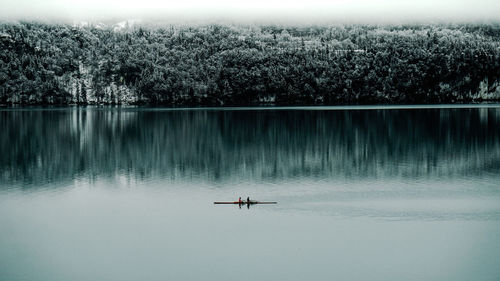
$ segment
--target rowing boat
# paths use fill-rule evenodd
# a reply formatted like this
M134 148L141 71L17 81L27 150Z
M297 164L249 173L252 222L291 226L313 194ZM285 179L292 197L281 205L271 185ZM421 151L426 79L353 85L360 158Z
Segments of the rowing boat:
M247 204L251 205L256 204L277 204L277 202L272 202L254 201L236 201L232 202L214 202L214 204L236 204L243 205Z

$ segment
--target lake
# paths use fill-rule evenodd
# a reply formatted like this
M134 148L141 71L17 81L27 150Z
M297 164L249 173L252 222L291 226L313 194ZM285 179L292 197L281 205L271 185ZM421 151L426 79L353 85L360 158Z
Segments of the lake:
M500 280L500 105L390 106L173 109L126 107L0 108L0 280L74 281L95 280L360 280ZM214 205L213 201L233 201L240 197L264 201L278 201L277 205Z

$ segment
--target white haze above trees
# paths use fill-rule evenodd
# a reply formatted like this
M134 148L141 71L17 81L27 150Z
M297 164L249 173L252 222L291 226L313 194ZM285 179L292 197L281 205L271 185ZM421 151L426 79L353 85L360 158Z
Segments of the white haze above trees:
M40 20L44 19L65 20L102 20L122 18L136 18L169 20L173 21L214 20L244 21L309 23L316 22L363 22L464 21L500 21L500 1L496 0L353 0L262 0L245 1L225 0L140 0L43 0L0 0L0 20Z

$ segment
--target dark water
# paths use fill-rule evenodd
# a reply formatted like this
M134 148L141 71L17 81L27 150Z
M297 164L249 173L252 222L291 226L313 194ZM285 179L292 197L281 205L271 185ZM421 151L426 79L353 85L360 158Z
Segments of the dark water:
M176 110L98 107L88 108L26 109L0 110L0 280L233 280L236 276L241 280L310 280L499 280L500 238L500 105L472 107L374 107L207 110ZM278 205L260 205L240 209L236 206L213 206L212 201L233 201L239 196L268 201L278 201Z

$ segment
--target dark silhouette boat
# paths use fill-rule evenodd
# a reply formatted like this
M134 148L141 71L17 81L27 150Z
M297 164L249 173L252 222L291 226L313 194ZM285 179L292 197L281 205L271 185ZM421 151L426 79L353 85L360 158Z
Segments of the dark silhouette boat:
M247 201L242 201L224 202L214 202L214 204L229 204L246 205L263 204L277 204L277 202L267 202L263 201L245 200Z

